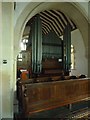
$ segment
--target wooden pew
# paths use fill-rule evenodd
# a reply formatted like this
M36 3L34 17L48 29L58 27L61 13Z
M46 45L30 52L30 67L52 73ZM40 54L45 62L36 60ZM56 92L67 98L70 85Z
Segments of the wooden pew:
M23 89L23 85L34 83L32 84L40 82L46 82L51 80L51 78L49 77L41 77L39 78L33 78L26 80L21 79L17 80L16 87L17 85L16 97L19 102L18 106L19 104L19 112L22 112L22 107L21 109L22 105L22 98L23 92L22 94Z
M23 117L28 117L32 114L38 112L46 110L48 110L62 106L70 104L81 101L87 99L90 95L90 89L89 87L90 83L90 79L82 78L84 79L75 79L58 81L50 82L37 83L33 84L33 83L28 84L26 83L21 85L21 97L19 102L23 103L21 104L22 114L25 116Z

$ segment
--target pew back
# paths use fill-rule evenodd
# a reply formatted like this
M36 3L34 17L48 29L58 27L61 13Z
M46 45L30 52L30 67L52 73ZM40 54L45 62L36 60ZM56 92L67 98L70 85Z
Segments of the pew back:
M61 81L47 82L42 83L26 84L22 84L21 89L22 87L21 92L22 93L21 96L22 104L21 108L22 106L22 111L25 116L28 116L33 113L39 112L44 110L48 110L54 108L62 106L69 104L71 104L75 102L81 101L89 97L90 93L89 88L90 80L86 79L76 79L74 80L65 80Z

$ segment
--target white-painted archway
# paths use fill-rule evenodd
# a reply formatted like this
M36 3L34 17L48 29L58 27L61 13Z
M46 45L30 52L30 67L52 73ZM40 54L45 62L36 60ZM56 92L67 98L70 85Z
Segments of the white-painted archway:
M42 11L54 9L59 10L65 14L66 15L70 17L76 25L80 32L82 36L85 47L86 52L85 50L85 52L87 57L88 45L88 19L85 12L82 11L84 11L82 7L80 7L79 3L65 2L58 2L60 3L56 2L57 3L53 2L44 2L46 3L42 2L44 3L36 2L36 3L34 2L32 3L28 3L24 9L23 9L21 13L18 17L17 21L15 22L14 35L14 53L15 59L20 50L19 48L19 44L23 34L23 32L25 28L25 26L28 21L29 20L35 15L40 12ZM14 66L15 68L16 70L16 66Z
M82 9L78 7L81 6L77 4L79 3L75 3L69 2L70 3L64 2L58 2L60 3L56 2L57 3L53 2L48 2L42 3L36 2L38 3L29 3L22 12L18 18L15 26L15 45L14 43L15 47L15 54L16 56L19 50L19 45L18 47L21 37L22 39L23 32L26 24L30 18L31 18L36 14L42 11L47 10L54 9L62 11L63 13L71 18L77 26L81 33L83 37L84 43L86 48L86 52L87 54L88 38L88 21L84 12L83 13L82 15Z

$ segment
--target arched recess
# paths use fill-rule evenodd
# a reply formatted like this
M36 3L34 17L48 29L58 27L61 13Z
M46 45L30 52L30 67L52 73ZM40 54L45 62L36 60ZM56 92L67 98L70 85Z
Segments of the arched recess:
M17 20L15 27L15 36L14 34L15 39L14 43L15 47L15 57L18 54L19 50L19 44L20 40L22 37L25 26L28 21L31 18L38 13L42 11L54 9L57 10L59 10L72 19L74 23L75 23L77 27L80 31L82 35L84 42L84 43L86 50L86 55L87 57L88 45L88 21L86 17L85 13L82 13L83 10L79 8L78 3L68 2L58 2L60 3L56 2L57 3L53 2L48 2L42 3L36 2L38 3L29 3L26 7L22 12Z

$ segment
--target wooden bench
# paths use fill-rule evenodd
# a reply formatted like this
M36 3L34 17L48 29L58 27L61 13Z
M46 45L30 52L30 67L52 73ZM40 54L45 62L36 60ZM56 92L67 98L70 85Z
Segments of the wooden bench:
M29 117L30 115L41 111L48 110L62 106L70 104L81 101L87 99L90 95L90 89L89 87L90 83L90 79L82 78L84 79L75 79L59 81L50 82L34 83L35 84L31 83L29 85L29 82L25 83L25 82L21 84L21 95L19 101L20 103L21 101L21 107L20 105L22 112L21 110L23 117Z

